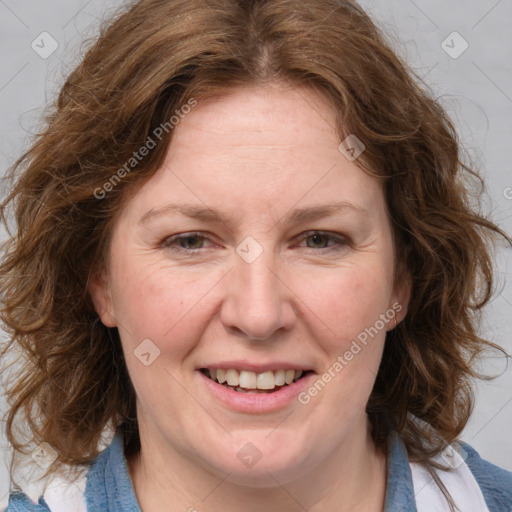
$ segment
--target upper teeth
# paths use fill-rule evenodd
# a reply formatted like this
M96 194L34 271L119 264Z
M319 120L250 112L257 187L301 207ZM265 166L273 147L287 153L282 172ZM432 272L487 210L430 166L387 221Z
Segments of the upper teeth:
M235 369L208 369L210 375L212 379L217 381L222 384L226 383L231 386L240 387L247 389L260 389L265 390L274 389L275 386L281 386L286 384L290 384L301 377L304 371L300 370L287 370L281 369L274 372L270 371L259 373L243 370L239 371Z

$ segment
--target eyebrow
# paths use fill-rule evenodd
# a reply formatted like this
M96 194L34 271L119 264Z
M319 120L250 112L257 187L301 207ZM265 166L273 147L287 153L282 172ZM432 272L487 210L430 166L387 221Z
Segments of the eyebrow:
M147 212L139 219L138 224L145 224L153 219L175 213L181 214L187 217L203 221L222 223L232 229L234 223L231 221L227 212L220 210L216 210L199 205L189 204L179 204L171 203L156 209L152 209ZM362 215L367 215L368 211L364 207L345 201L337 203L299 208L295 209L284 216L284 224L293 224L321 219L342 211L352 211Z

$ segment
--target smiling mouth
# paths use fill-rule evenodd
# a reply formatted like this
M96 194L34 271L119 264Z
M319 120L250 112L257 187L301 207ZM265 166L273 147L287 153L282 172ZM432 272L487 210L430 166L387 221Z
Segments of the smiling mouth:
M229 369L213 369L201 368L200 372L215 382L227 388L240 393L273 393L290 385L305 377L313 371L291 370L285 370L269 371L258 373L243 370Z

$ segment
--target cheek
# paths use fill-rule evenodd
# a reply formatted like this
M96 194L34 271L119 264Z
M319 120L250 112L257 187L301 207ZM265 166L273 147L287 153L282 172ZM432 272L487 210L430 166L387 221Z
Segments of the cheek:
M314 332L315 342L325 355L323 369L301 397L301 403L320 406L332 423L341 425L356 421L363 411L371 393L381 360L388 324L380 317L388 312L390 285L382 272L371 273L369 269L354 268L349 271L321 280L316 280L309 290L307 305L311 310L307 322L315 327Z
M325 349L330 352L342 350L362 333L366 332L376 324L381 314L385 314L389 305L390 291L390 284L385 276L385 272L378 270L380 266L376 265L372 268L355 266L336 270L320 278L310 279L303 286L302 296L307 307L310 311L308 315L325 335L320 337ZM382 321L378 321L377 330L385 332L387 325L382 326Z
M162 349L172 339L173 353L177 355L186 350L191 340L198 339L199 334L204 327L199 318L208 316L208 293L222 277L222 272L195 272L189 268L172 268L149 264L141 259L139 265L136 259L121 262L113 279L117 284L112 293L116 318L125 343L136 346L144 339L149 338Z

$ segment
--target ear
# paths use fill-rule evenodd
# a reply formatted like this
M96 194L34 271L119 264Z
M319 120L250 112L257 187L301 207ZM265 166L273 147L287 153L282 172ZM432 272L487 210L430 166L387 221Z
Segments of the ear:
M88 285L88 291L91 297L95 309L104 325L108 327L117 327L117 323L115 317L111 292L108 282L107 274L106 270L103 268L95 271L91 274Z
M408 271L399 273L397 276L389 306L389 309L395 311L395 317L390 323L390 330L395 329L395 319L397 325L406 317L411 296L412 290L412 277Z

